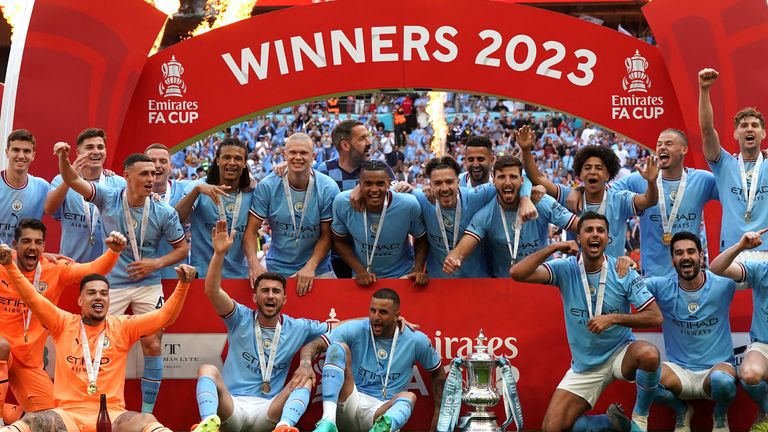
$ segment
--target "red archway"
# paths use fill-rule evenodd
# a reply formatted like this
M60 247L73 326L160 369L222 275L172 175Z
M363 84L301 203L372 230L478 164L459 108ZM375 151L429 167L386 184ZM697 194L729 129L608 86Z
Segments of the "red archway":
M535 8L492 1L463 0L454 2L412 1L369 2L362 0L342 0L266 13L183 42L161 51L146 62L125 117L116 152L110 154L113 168L128 154L156 141L176 148L246 118L300 101L321 99L330 95L393 89L441 89L494 95L528 102L581 117L647 145L653 145L661 128L682 126L681 112L659 50L639 40L575 18Z

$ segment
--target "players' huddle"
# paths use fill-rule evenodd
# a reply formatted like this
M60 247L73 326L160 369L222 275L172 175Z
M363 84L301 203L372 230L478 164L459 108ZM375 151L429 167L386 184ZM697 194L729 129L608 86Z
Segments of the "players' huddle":
M99 400L104 394L114 432L167 432L152 414L162 378L161 334L179 316L192 278L205 276L205 294L227 327L229 350L222 371L211 365L200 365L196 393L200 417L194 432L293 431L308 405L316 377L311 362L321 351L327 354L322 369L323 412L315 431L397 431L405 426L417 397L406 389L416 362L431 373L435 406L430 430L436 429L445 374L440 357L427 337L399 316L400 296L388 287L373 292L367 316L333 325L280 313L287 299L286 278L296 278L299 297L310 292L315 278L353 277L363 287L381 278L408 278L423 286L432 278L506 278L556 286L561 292L572 364L552 397L541 429L548 431L646 431L651 403L669 406L676 413L676 432L690 431L693 399L714 399L713 430L728 431L727 409L736 396L738 379L761 411L751 430L768 431L768 246L760 238L768 229L768 208L762 192L768 180L760 145L766 135L763 115L752 107L737 112L734 122L739 155L725 153L714 128L709 89L719 73L706 68L700 72L700 127L711 172L684 167L688 144L685 132L672 128L661 131L654 156L637 172L610 184L621 167L611 148L586 145L574 155L574 168L584 185L573 189L553 182L539 172L532 152L536 137L526 125L514 133L523 158L495 156L489 139L475 136L466 143L464 169L449 155L430 160L424 168L430 185L421 191L395 181L388 165L367 159L371 143L366 126L351 120L339 123L331 135L340 156L315 167L312 138L299 132L285 140L285 162L255 186L246 167L247 147L234 137L221 142L206 177L197 181L172 180L169 148L158 143L124 160L124 178L104 169L106 137L102 129L88 128L77 137L76 158L71 163L69 143L54 144L60 173L51 184L27 173L35 154L35 138L25 129L9 134L6 148L9 164L0 183L0 398L0 432L95 431ZM737 373L729 323L729 302L740 287L753 289L752 342ZM721 253L706 271L699 232L704 204L719 199L723 208ZM637 399L630 419L616 403L603 415L585 415L613 379L637 382ZM144 356L141 412L126 411L123 390L127 352L139 340ZM640 218L642 277L623 253L628 217ZM237 303L221 287L222 278L250 278L255 307ZM44 212L61 221L61 255L45 254ZM667 362L652 343L636 340L631 329L662 325ZM79 284L79 315L55 307L64 289ZM48 333L57 345L54 383L43 370L43 349ZM574 234L578 240L548 244L550 223ZM259 230L267 223L273 232L264 265L260 259ZM164 298L160 278L179 279L170 298ZM289 378L289 364L298 351L301 363ZM20 406L3 403L10 388ZM135 315L122 315L129 305Z

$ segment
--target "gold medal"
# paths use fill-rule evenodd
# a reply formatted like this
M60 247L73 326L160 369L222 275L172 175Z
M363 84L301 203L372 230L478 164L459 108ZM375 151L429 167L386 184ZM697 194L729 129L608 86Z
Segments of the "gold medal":
M271 391L271 387L269 383L268 382L264 382L262 385L262 392L263 394L267 394Z
M87 392L89 395L93 395L96 394L97 390L97 387L96 382L90 381L87 388Z
M672 233L670 232L664 232L663 235L662 242L666 245L670 245L672 238Z
M751 218L751 211L747 211L745 214L745 222L748 223L750 222Z
M23 336L25 344L26 343L28 342L28 336L26 331L25 331Z
M386 388L384 388L383 387L382 392L383 399L387 399L388 398L386 390Z

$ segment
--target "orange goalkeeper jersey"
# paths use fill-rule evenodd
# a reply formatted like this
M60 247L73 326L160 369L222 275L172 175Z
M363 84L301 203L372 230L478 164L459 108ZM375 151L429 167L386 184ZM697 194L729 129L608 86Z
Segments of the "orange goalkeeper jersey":
M24 321L28 310L16 289L11 286L9 276L5 268L0 265L0 335L9 341L14 362L18 361L28 367L42 367L44 349L47 333L36 316L32 314L27 334L27 342L24 338ZM39 292L53 303L57 303L64 288L79 281L88 274L97 273L104 275L108 274L116 263L120 255L109 250L92 262L81 264L59 259L55 264L44 257L40 257L41 271ZM29 282L33 282L35 270L23 274Z
M124 391L127 353L135 342L142 336L152 334L173 323L179 315L190 284L179 282L173 294L160 309L141 315L109 316L97 326L85 326L92 360L95 355L96 345L100 331L105 330L104 346L96 383L98 388L94 395L88 395L87 390L89 381L83 356L83 346L81 340L81 316L61 310L35 291L32 285L18 269L14 263L9 263L5 268L24 301L37 316L44 327L48 328L56 346L56 364L54 382L54 403L57 408L78 410L82 412L84 408L92 408L95 414L99 408L99 395L103 393L107 395L108 410L125 410Z

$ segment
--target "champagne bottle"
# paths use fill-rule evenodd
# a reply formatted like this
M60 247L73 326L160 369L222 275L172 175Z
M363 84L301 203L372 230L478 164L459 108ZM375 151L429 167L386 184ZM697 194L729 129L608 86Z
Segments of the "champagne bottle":
M100 394L100 407L97 419L96 430L98 432L111 432L111 422L107 408L107 400L105 394Z

